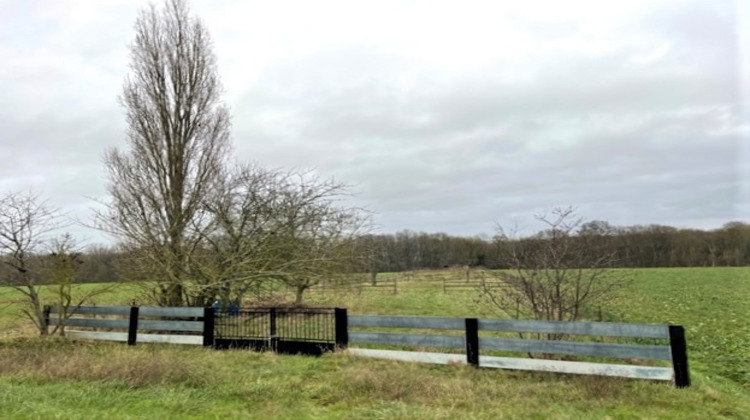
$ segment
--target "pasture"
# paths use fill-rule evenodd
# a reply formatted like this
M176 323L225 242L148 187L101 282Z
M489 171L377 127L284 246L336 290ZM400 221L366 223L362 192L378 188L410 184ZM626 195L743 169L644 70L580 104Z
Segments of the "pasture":
M453 366L423 365L359 358L342 354L328 354L318 358L237 351L217 351L196 347L145 345L128 347L115 343L73 341L35 338L28 322L18 317L18 295L0 288L0 356L0 418L431 418L750 418L750 268L626 269L634 281L615 298L600 305L604 321L683 324L686 329L693 387L679 390L666 383L622 379L521 372ZM478 293L470 288L445 291L439 277L449 273L382 274L397 279L396 295L390 288L364 288L357 293L330 288L306 294L307 303L347 307L352 314L369 314L496 317L500 314L477 301ZM97 297L97 304L127 304L139 294L132 285L122 285L111 293Z

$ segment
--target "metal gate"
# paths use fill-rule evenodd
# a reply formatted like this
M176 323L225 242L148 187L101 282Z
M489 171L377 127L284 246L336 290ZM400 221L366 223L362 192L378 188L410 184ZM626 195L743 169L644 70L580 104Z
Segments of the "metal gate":
M216 313L214 327L214 347L222 349L233 348L247 348L262 351L273 351L281 353L319 355L326 351L331 351L340 343L346 344L346 310L341 308L310 308L282 307L280 308L246 308Z

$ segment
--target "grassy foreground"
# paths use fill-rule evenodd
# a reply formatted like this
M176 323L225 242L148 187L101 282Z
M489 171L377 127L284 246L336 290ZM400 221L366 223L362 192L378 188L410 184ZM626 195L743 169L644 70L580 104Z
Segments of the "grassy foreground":
M456 418L537 418L542 419L617 418L750 418L750 328L750 269L633 269L634 283L603 309L609 321L679 323L686 326L693 387L678 391L669 384L634 380L478 369L461 366L433 366L356 358L338 353L317 358L264 354L242 351L214 351L195 347L148 345L129 347L114 343L96 343L34 338L15 314L15 306L0 310L0 372L0 418ZM454 291L444 295L439 283L420 283L418 278L399 287L397 296L374 291L355 295L319 292L309 296L315 302L348 307L352 313L377 313L455 316L491 316L492 309L478 305L472 291ZM99 302L132 300L133 290L126 287ZM0 291L0 299L11 299L6 291Z

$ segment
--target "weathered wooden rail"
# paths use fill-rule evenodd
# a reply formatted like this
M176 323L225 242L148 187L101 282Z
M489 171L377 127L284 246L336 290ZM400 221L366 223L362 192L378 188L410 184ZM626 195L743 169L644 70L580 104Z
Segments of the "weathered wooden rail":
M374 284L369 281L363 281L355 283L346 283L340 284L322 283L307 289L311 292L320 292L325 293L329 291L334 292L340 291L347 292L353 292L357 294L373 292L383 292L398 295L398 280L395 278L378 279Z
M443 293L446 294L453 290L482 289L488 289L505 288L510 287L506 281L499 279L486 279L483 277L476 279L472 279L468 281L461 279L443 279Z
M590 322L566 322L493 319L350 315L347 327L425 329L462 331L463 335L423 334L359 331L349 331L348 338L350 345L356 343L438 348L464 348L466 354L437 353L351 348L350 352L364 356L431 363L462 363L476 366L565 373L584 374L673 381L677 387L690 386L684 330L683 326ZM545 355L589 356L621 359L654 360L671 361L673 367L665 367L607 363L480 355L480 350L504 351ZM585 336L638 338L668 340L668 345L627 344L593 341L571 341L479 336L485 332L500 332L548 334L559 336Z
M127 342L128 345L134 345L138 342L156 343L187 344L213 346L214 340L214 308L176 307L140 307L118 306L82 306L74 309L69 318L61 317L60 307L45 307L47 326L64 323L66 329L65 334L73 338ZM96 330L76 330L71 328L90 328ZM120 331L98 331L98 329L118 330Z

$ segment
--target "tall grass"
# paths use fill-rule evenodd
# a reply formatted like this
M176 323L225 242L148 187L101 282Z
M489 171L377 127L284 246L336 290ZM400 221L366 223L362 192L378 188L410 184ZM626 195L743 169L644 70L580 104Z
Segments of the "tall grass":
M0 351L0 418L159 418L526 418L739 418L750 409L747 400L702 383L688 390L678 390L666 384L632 380L476 369L465 366L435 366L362 359L342 354L330 354L319 358L238 351L213 351L196 347L145 345L129 347L113 343L90 343L55 340L29 339L1 343Z

